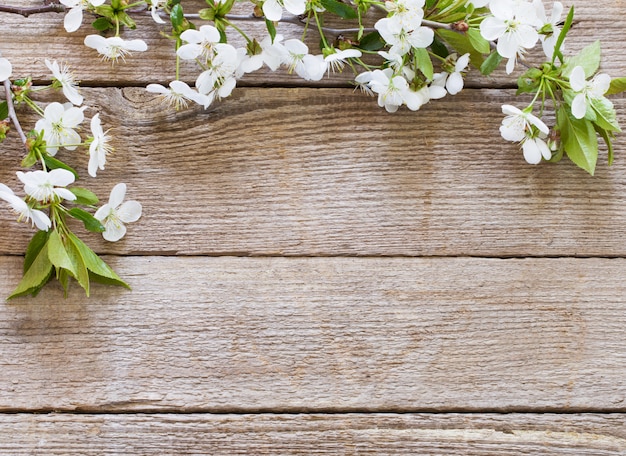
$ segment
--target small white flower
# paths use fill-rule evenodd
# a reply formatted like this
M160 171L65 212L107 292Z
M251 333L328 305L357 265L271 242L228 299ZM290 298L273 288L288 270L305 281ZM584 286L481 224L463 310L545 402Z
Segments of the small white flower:
M269 21L278 21L282 18L283 6L290 13L297 16L303 14L306 10L306 0L265 0L262 7L263 14Z
M575 118L580 119L584 118L588 109L588 105L591 100L603 98L604 94L608 91L611 83L611 77L607 74L598 74L590 81L586 81L584 69L580 66L576 66L572 71L570 75L570 85L573 91L577 93L572 103L572 114Z
M125 62L125 56L130 54L132 50L142 52L147 50L147 45L144 41L139 39L131 40L124 40L119 37L110 37L106 38L99 35L87 35L84 40L84 44L89 47L95 49L98 53L102 55L103 60L111 60L114 64L119 57Z
M362 52L356 49L352 49L338 50L333 48L332 50L333 52L327 55L324 59L328 67L328 71L338 72L342 70L345 64L346 59L353 58L358 58L362 56Z
M12 65L10 61L8 59L4 58L0 58L0 82L3 82L11 77L12 73Z
M552 8L551 16L548 20L543 3L543 0L533 0L533 4L540 22L539 25L539 30L546 29L551 31L547 34L540 34L540 38L542 42L542 47L547 58L552 59L553 57L555 45L561 30L559 26L561 16L564 8L561 2L554 2Z
M185 30L180 36L181 40L186 43L181 46L177 51L177 55L181 58L187 60L193 60L203 55L205 58L210 59L213 53L213 48L220 40L220 33L214 26L208 25L202 25L199 30L191 29Z
M31 208L23 199L16 196L10 188L3 184L0 184L0 198L9 204L14 212L18 215L18 221L24 221L26 222L31 221L31 226L36 226L39 230L46 231L51 227L51 222L47 214L46 214L40 210Z
M106 156L114 150L110 143L110 137L103 131L98 112L91 120L91 131L93 136L93 140L90 144L89 151L90 157L88 165L88 172L91 177L96 177L97 169L104 170L104 166L106 162Z
M74 77L71 73L66 65L61 66L55 61L50 62L47 58L44 63L52 73L55 80L61 85L63 93L67 99L75 105L80 106L83 101L83 96L79 94L78 90L76 88L77 84Z
M169 88L158 84L150 84L145 88L148 92L160 94L162 97L164 103L175 108L176 110L188 108L187 107L190 100L202 105L206 102L206 97L193 89L183 81L175 80L169 83Z
M390 12L393 19L396 22L405 30L413 30L420 25L424 15L424 10L425 0L387 0L384 5L386 10Z
M236 85L236 72L239 68L241 55L231 44L219 43L214 46L214 55L211 61L211 68L201 73L196 80L196 87L201 94L208 95L214 92L214 96L221 98L225 98L231 94Z
M469 64L470 53L466 53L457 60L455 64L454 71L450 73L446 80L445 86L447 90L451 95L455 95L463 89L464 83L462 71L463 73Z
M136 201L129 201L123 202L126 192L126 185L123 183L118 183L112 190L110 194L109 202L98 209L94 215L105 227L103 234L104 239L108 241L113 242L120 240L126 234L126 228L124 224L134 222L140 218L142 211L142 207L140 203Z
M369 85L372 91L378 94L378 105L385 108L390 113L396 112L401 105L405 102L405 95L409 90L409 86L407 82L403 77L398 75L394 76L392 69L388 68L383 70L374 70L371 75L371 79Z
M158 9L161 8L165 7L167 4L167 0L150 0L150 7L152 19L153 19L155 23L161 24L165 24L166 23L159 15Z
M539 137L532 138L527 138L522 144L523 155L527 163L535 165L541 162L542 157L547 160L551 159L552 154L549 147L543 139Z
M16 173L19 179L24 185L24 190L29 196L42 203L50 203L58 198L72 201L77 198L73 193L64 187L74 182L75 178L74 174L67 170L59 168L49 171L38 170L24 173L20 171Z
M549 129L546 124L537 117L528 112L525 112L514 106L510 105L502 105L502 111L506 116L503 120L500 129L502 137L506 140L514 142L519 142L525 139L528 134L532 130L532 126L536 127L540 132L546 135L549 133Z
M61 4L70 8L64 19L64 26L67 32L74 32L81 26L83 18L83 10L88 8L101 6L105 0L60 0Z
M375 23L375 28L380 34L387 44L391 45L389 52L392 54L404 55L409 52L412 48L425 48L432 44L434 37L434 32L431 28L420 26L421 22L416 23L412 29L405 29L403 24L393 16L388 18L382 18Z
M44 118L37 121L35 125L35 131L39 132L44 131L44 139L46 140L48 153L52 156L56 155L59 147L63 147L68 150L75 150L82 141L80 136L74 129L80 125L84 119L83 111L85 107L78 108L73 106L69 103L63 105L57 102L52 102L44 109Z

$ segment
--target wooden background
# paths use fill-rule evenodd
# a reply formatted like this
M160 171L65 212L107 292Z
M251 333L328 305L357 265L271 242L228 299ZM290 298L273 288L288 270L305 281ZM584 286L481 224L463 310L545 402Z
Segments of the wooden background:
M133 55L125 65L108 66L81 43L89 28L70 35L62 29L62 15L52 13L29 17L0 14L0 51L14 63L14 76L31 74L39 85L50 80L44 57L69 63L82 83L88 118L97 112L115 137L116 152L97 179L84 178L105 200L114 183L127 182L129 197L143 203L144 215L120 243L108 244L91 235L88 240L131 285L132 291L95 285L89 300L76 285L65 300L57 284L46 288L37 298L0 303L0 455L240 454L626 455L626 141L617 139L615 164L608 168L604 151L593 179L571 164L527 166L518 148L499 139L500 104L514 102L513 79L500 72L487 80L471 72L465 91L412 112L402 109L392 116L346 85L347 75L336 75L310 86L287 74L263 72L245 78L232 96L207 111L197 108L175 114L142 88L149 82L166 83L174 77L171 47L148 16L138 19L143 34L149 28L149 52ZM626 75L622 20L626 7L623 1L588 2L575 0L578 22L567 50L573 52L599 38L603 40L603 70L614 76ZM4 208L0 214L0 295L7 296L17 283L30 230ZM0 181L15 188L19 146L13 135L0 149ZM87 156L60 152L80 169L86 169ZM626 125L626 99L614 98L622 125ZM300 35L296 26L282 28L287 38ZM19 5L36 5L38 0L16 0Z

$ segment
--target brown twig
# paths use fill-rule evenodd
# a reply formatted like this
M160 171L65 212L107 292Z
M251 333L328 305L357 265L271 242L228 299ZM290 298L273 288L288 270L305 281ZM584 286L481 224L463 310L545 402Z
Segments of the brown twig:
M9 116L9 117L13 123L16 130L28 152L29 152L26 135L25 135L17 117L14 106L12 96L11 83L8 79L3 82L4 85Z
M51 12L55 12L59 13L64 12L68 9L64 5L57 3L49 3L44 5L35 7L18 7L0 4L0 12L4 12L16 14L26 17L30 15L35 14Z

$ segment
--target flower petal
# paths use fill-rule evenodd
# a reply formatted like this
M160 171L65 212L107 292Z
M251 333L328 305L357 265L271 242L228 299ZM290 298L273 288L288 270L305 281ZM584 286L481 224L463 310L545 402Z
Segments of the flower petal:
M135 222L141 217L142 213L142 207L140 203L136 201L128 201L123 203L117 211L117 214L120 220L125 223Z
M119 183L115 185L110 194L109 200L109 204L112 208L116 208L121 205L124 199L126 192L126 183Z
M571 106L572 110L572 115L577 119L581 119L585 117L587 109L587 102L586 97L583 93L579 93L574 99Z

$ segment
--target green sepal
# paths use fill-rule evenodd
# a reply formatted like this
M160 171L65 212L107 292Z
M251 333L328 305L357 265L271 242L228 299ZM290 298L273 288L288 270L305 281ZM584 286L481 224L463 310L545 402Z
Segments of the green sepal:
M200 19L208 21L213 21L215 18L215 9L213 8L205 8L203 9L202 9L198 12ZM174 26L174 22L172 19L172 23ZM172 13L174 12L172 9Z
M92 232L98 232L100 233L105 231L105 227L103 226L101 222L88 212L78 207L74 207L68 211L68 214L74 218L79 220L83 222L85 229Z
M118 12L117 16L120 23L126 26L131 29L136 29L136 23L127 13L122 11L123 12Z
M562 69L562 75L567 78L569 78L572 72L577 66L581 66L583 68L586 78L593 76L599 68L601 61L601 50L600 41L598 40L592 44L585 47L576 55L566 60L565 64Z
M605 95L606 96L617 94L626 91L626 77L621 77L617 78L613 78L611 81L610 87L609 88Z
M469 41L473 48L478 52L482 54L489 54L491 50L490 43L484 38L482 36L480 32L477 28L469 28L466 33L469 39Z
M598 145L596 133L594 128L592 122L586 119L577 119L572 116L567 106L562 104L557 113L557 122L565 152L572 162L592 175L594 174L598 155Z
M517 81L518 89L515 95L519 95L523 93L535 93L540 85L543 72L537 68L531 68L520 76Z
M90 276L95 275L107 280L109 284L120 286L130 289L130 286L119 277L102 259L77 237L73 233L69 233L68 236L72 242L73 242L81 256L87 269L91 272Z
M110 19L113 21L115 17L115 11L111 5L104 4L95 8L95 13L100 16Z
M377 51L381 49L385 46L385 42L382 38L378 31L373 32L368 34L362 37L362 38L359 42L359 48L368 51Z
M54 268L49 259L47 245L47 243L41 247L29 266L25 271L21 280L11 294L6 298L8 300L29 294L36 295L39 291L50 279Z
M64 169L71 172L74 176L77 181L79 176L76 170L71 167L63 162L51 156L47 155L43 155L43 159L46 166L49 170L56 169Z
M73 201L73 203L86 206L94 206L98 204L99 200L97 196L91 191L85 188L79 187L73 187L68 189L76 196L76 200Z
M358 15L356 11L348 5L340 2L336 0L320 0L320 4L329 12L338 16L344 19L357 19Z
M6 101L2 101L0 104L0 120L3 120L9 117L9 113L8 104Z
M434 70L432 61L428 52L425 48L418 48L414 50L415 57L417 62L417 66L427 80L432 80L434 75Z
M480 71L483 75L487 76L493 72L500 64L502 62L503 58L497 51L493 51L484 61L480 67Z

